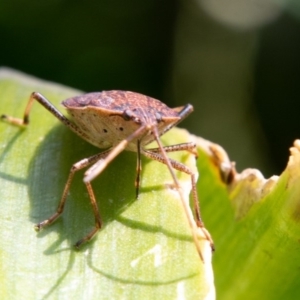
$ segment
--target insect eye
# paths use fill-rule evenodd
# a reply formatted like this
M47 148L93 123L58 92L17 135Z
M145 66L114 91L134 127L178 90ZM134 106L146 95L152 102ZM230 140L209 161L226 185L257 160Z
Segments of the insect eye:
M134 115L134 113L130 110L127 109L126 111L125 109L122 115L123 119L126 121L127 121L131 120Z
M155 115L157 123L160 123L162 120L162 115L161 114L157 112Z

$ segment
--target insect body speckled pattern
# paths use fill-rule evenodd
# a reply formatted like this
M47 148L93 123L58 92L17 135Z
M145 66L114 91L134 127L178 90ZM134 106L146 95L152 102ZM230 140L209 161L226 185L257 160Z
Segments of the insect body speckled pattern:
M11 123L22 126L29 124L29 115L33 102L37 101L65 125L82 138L97 147L105 150L91 157L83 159L72 166L60 201L56 212L47 219L35 225L36 231L51 224L62 214L74 174L79 170L89 167L84 176L84 180L90 199L95 217L95 228L82 239L77 242L75 246L78 247L83 243L91 239L101 227L102 223L97 204L91 184L92 180L99 175L118 154L124 150L137 152L136 198L139 194L141 166L141 154L149 158L167 165L173 179L175 187L179 193L181 201L191 229L194 241L201 259L203 259L198 239L197 228L200 228L213 249L213 242L201 219L196 186L195 174L185 165L168 157L166 153L185 150L195 154L195 143L185 143L167 146L163 146L160 140L161 136L185 118L194 110L190 103L185 106L176 108L170 108L160 101L150 97L134 92L113 90L86 94L66 99L62 103L71 117L71 121L58 111L45 97L38 93L32 93L25 110L23 120L2 114L1 118ZM193 200L196 222L190 217L188 205L185 200L174 171L175 169L191 175ZM156 141L158 148L145 148L151 141Z

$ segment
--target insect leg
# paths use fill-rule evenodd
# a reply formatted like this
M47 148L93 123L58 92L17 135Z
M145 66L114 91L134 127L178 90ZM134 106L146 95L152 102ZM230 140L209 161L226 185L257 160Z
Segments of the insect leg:
M141 172L142 167L141 164L141 149L140 140L138 140L137 143L137 158L136 175L135 185L136 189L136 199L138 199L139 195L140 184Z
M143 135L146 129L147 131L147 127L144 123L144 125L142 125L134 132L125 139L123 140L113 148L111 150L105 159L100 160L98 161L93 165L85 172L84 181L85 182L90 182L102 172L115 157L123 151L132 140Z
M196 150L196 144L193 142L187 142L189 143L184 143L167 146L162 147L166 150L164 151L168 153L169 152L183 151L187 151L191 153L197 158L198 156L198 154ZM160 153L160 148L148 148L147 150L151 152Z
M94 214L95 220L95 227L84 237L83 238L76 242L75 246L77 249L84 243L92 239L94 236L102 226L102 221L100 215L99 210L94 193L92 187L90 183L85 183L87 188L90 199L92 206Z
M196 184L196 179L195 175L190 168L189 168L185 165L179 162L169 158L168 159L172 167L177 170L185 173L191 176L192 191L192 195L195 215L197 227L201 228L201 229L204 234L206 238L210 243L212 250L214 250L214 244L212 239L210 235L206 229L205 230L204 224L201 217L200 209ZM142 149L142 154L143 154L147 157L160 162L164 164L168 164L167 163L165 159L160 153L150 151L153 149L148 150ZM174 146L169 146L169 150L170 149Z
M75 173L80 170L100 160L105 158L108 154L110 150L105 151L88 158L86 158L74 164L71 169L66 183L64 189L60 202L55 213L47 219L35 225L35 230L40 231L44 227L52 224L63 212L70 187L72 181ZM90 197L90 200L92 205L95 218L95 229L84 238L75 244L77 248L84 242L92 238L92 237L101 227L101 220L98 208L92 188L90 183L85 183Z
M160 150L161 155L157 153L157 154L153 156L153 160L155 156L161 156L162 160L163 163L166 164L173 179L176 188L179 194L181 202L183 208L188 222L191 229L191 231L194 243L196 247L201 260L204 262L204 260L201 249L198 239L197 230L196 224L195 223L190 215L190 211L188 203L185 201L183 193L180 187L179 182L176 176L170 160L167 155L160 140L159 135L157 128L158 127L152 127L152 132Z
M67 118L48 100L41 94L36 92L33 92L30 96L25 109L23 119L17 118L11 116L5 115L1 115L1 119L5 120L10 123L14 125L20 126L24 126L26 127L29 123L29 115L34 101L37 101L53 115L60 121L78 135L84 139L89 140L86 134L81 131L78 127Z

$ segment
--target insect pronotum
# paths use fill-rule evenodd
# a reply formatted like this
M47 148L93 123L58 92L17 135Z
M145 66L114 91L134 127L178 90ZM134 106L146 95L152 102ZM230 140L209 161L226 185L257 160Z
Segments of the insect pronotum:
M161 145L160 137L185 118L193 111L192 105L188 104L182 107L170 108L158 100L135 92L112 90L85 94L64 100L62 104L72 118L72 122L60 112L40 93L33 92L30 97L25 110L23 120L2 114L1 118L15 125L24 126L29 125L29 116L33 102L37 101L66 126L86 141L98 147L106 150L93 156L81 160L72 166L59 203L56 212L47 219L35 225L37 231L53 223L63 212L65 204L73 177L77 171L90 166L86 172L83 179L87 189L95 218L95 227L84 237L75 244L77 248L83 243L89 241L102 226L102 223L97 204L91 184L92 180L99 175L116 156L124 150L137 152L136 198L139 194L141 166L141 154L149 158L167 165L173 179L175 187L179 193L182 205L190 226L194 242L201 259L203 260L197 233L197 227L200 228L213 249L213 242L208 232L205 228L201 217L196 186L196 177L192 170L185 165L168 157L166 153L186 150L197 156L194 143L185 143L166 146ZM189 174L191 178L196 223L189 213L189 206L185 200L177 178L173 169ZM159 147L148 149L144 147L154 140Z

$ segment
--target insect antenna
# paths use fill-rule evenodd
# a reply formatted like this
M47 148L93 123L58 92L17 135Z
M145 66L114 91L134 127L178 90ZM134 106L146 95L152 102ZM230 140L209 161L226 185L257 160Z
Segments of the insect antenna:
M177 122L171 124L164 129L160 134L160 136L164 135L165 133L174 127L179 123L183 121L188 115L194 111L194 109L192 105L190 104L186 104L178 113L178 117L179 117Z

